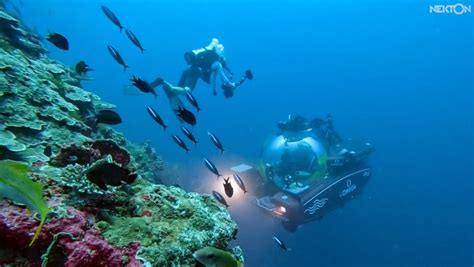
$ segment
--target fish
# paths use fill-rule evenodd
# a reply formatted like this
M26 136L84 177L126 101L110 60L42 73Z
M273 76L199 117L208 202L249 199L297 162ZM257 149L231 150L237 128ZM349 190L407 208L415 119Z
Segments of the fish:
M188 147L186 145L180 137L175 134L173 134L172 137L176 144L177 144L186 151L187 154L189 151Z
M195 126L197 121L196 122L196 118L192 112L188 110L181 106L177 109L179 110L174 110L177 112L177 116L183 120L185 122L193 126Z
M237 184L244 192L244 194L248 192L247 191L244 183L240 176L237 174L233 174L233 176L234 180Z
M226 182L223 184L226 195L230 198L233 196L234 191L232 186L230 182L229 181L230 177L226 177L228 178L223 180Z
M193 95L189 92L186 92L186 98L190 103L192 106L196 108L197 112L198 112L202 109L199 106L198 102L197 101Z
M184 126L182 126L181 129L184 134L190 141L194 143L195 146L198 142L195 138L191 131Z
M49 33L46 39L56 47L63 50L69 50L69 42L66 37L58 33Z
M117 26L119 27L120 33L124 27L121 24L119 20L115 14L108 8L106 6L102 5L101 8L102 10L109 20Z
M129 66L126 65L123 59L120 54L116 49L109 45L107 47L109 52L115 60L118 63L123 66L125 72Z
M132 79L129 80L132 81L134 86L140 90L142 92L146 93L150 93L154 95L156 99L157 95L157 94L153 87L147 82L142 79L135 76L132 76Z
M49 145L45 146L45 147L43 151L43 154L48 157L51 157L52 155L52 147Z
M216 200L227 208L230 207L227 203L225 199L220 193L216 191L212 191L213 196Z
M221 175L222 176L219 172L215 165L209 160L206 158L204 158L204 164L213 174L217 175L218 179Z
M100 123L112 125L116 125L122 123L122 120L119 114L116 112L112 110L101 110L95 115L96 121L96 123Z
M142 53L143 53L145 49L142 46L140 42L134 33L132 32L128 29L125 30L127 36L133 44L139 48L141 52Z
M243 267L239 260L238 260L230 253L226 251L221 250L214 247L207 246L194 252L193 256L195 259L206 267Z
M208 134L211 139L211 140L214 144L221 152L222 155L224 153L224 149L222 143L220 141L214 134L209 131L208 130Z
M162 126L164 132L168 126L166 125L158 113L152 108L148 106L147 105L147 110L148 112L155 122L156 122L161 126Z
M133 173L129 170L118 165L114 163L110 163L106 161L102 161L94 165L86 171L86 177L93 183L103 190L108 190L107 185L116 186L120 186L122 183L122 181L130 184L134 182L138 175L137 173Z
M75 66L75 70L77 74L82 75L86 75L88 71L93 71L93 69L89 68L89 65L85 63L85 61L81 60L83 61L79 61Z
M273 238L273 240L277 243L279 247L286 251L291 251L292 249L287 247L279 238L274 235Z

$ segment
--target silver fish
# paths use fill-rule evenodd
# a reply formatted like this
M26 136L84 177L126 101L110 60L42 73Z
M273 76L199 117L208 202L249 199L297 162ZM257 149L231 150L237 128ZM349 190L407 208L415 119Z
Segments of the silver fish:
M189 151L188 147L186 145L180 137L175 134L173 134L172 137L176 144L177 144L186 151L187 154Z
M189 101L191 105L195 107L198 113L201 109L202 108L200 108L198 103L194 96L189 92L186 92L186 97L188 101Z
M208 134L211 139L211 140L214 144L221 152L221 154L223 154L225 150L224 149L222 144L218 138L212 133L209 131L208 130Z
M281 248L286 251L291 251L292 249L287 247L279 238L274 235L273 238L273 239L279 246Z
M229 206L226 201L224 197L219 193L215 191L212 191L212 193L213 195L216 200L227 208L229 207Z
M198 142L194 136L191 131L184 126L182 126L181 129L185 136L196 145Z
M147 105L147 110L148 112L155 122L156 122L161 126L162 126L164 131L166 130L167 126L162 119L158 113L152 108L148 106Z
M233 174L234 179L237 184L244 192L245 193L247 193L247 191L244 183L240 176L237 174Z
M218 179L221 175L222 176L219 172L214 164L206 158L204 158L204 164L213 174L217 175Z
M134 33L132 32L128 29L125 30L127 36L135 46L136 46L140 49L141 53L143 53L145 49L142 46L140 42Z
M121 32L124 27L121 24L119 20L116 16L110 9L103 5L102 4L101 8L104 13L109 19L112 22L119 27L119 28Z
M126 65L123 59L119 53L116 49L109 45L107 47L109 52L116 61L118 63L123 66L125 72L129 66Z

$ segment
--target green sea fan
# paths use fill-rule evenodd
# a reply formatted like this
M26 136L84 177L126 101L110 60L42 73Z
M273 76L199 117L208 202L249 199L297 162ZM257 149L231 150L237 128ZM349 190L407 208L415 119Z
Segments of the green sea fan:
M47 216L50 210L42 196L43 185L37 182L32 181L28 176L27 173L29 169L26 163L18 161L6 160L2 160L0 163L0 197L5 197L13 201L24 204L31 210L37 211L41 217L41 221L29 245L30 247L38 237Z

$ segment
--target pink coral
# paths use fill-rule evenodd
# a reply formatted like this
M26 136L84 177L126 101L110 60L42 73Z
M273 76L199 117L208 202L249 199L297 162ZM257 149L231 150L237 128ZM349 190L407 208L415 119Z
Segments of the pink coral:
M70 218L54 219L46 224L37 240L34 244L32 249L39 251L44 251L52 241L54 234L61 232L72 234L75 238L73 241L68 235L63 235L58 238L57 245L66 256L64 266L124 266L133 267L142 265L135 257L140 245L137 242L131 243L126 247L122 248L118 248L111 245L102 237L99 231L88 224L87 213L71 208L68 211ZM38 264L40 260L38 255L31 255L31 248L27 247L31 239L32 234L37 226L38 222L30 215L24 209L10 205L5 202L0 202L0 247L7 245L8 249L15 249L25 255L21 255L30 261L29 265L33 266ZM50 255L49 263L53 264L54 260ZM0 265L8 262L0 262Z

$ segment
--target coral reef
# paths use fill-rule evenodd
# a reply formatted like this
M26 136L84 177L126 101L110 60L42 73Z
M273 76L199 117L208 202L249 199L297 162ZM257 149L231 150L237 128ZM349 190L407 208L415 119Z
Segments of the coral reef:
M121 246L138 239L142 245L139 255L147 259L155 266L164 266L168 264L186 264L190 265L195 262L190 258L183 261L179 255L190 255L195 251L207 245L218 247L227 247L228 241L234 239L237 233L237 226L225 209L219 206L211 196L206 195L202 196L195 193L188 193L177 187L168 187L161 185L151 185L147 183L137 182L133 187L133 195L128 204L133 212L133 216L112 217L109 221L113 223L102 222L98 224L104 235L113 245Z
M52 266L64 265L65 266L139 266L141 265L135 257L140 245L136 242L132 242L119 248L110 245L102 236L99 231L89 224L87 214L71 208L68 211L68 217L52 220L46 224L37 241L34 247L28 249L28 243L31 238L30 233L36 226L37 222L28 215L26 210L3 203L0 203L0 227L1 239L4 244L8 244L10 249L23 250L31 250L22 257L18 257L18 255L13 255L0 260L0 264L13 264L17 265L26 263L39 265L41 261L46 261ZM46 252L42 258L38 257L38 252L43 250ZM54 256L55 253L64 254L63 257ZM50 242L54 242L57 245L49 247ZM57 235L63 233L60 237Z
M230 243L237 235L237 226L225 209L216 204L210 196L186 192L178 188L155 184L164 163L149 143L137 144L130 142L120 133L105 125L93 123L91 119L98 110L115 108L113 104L102 102L100 97L83 89L80 83L84 79L62 64L47 58L39 37L22 26L21 22L4 11L0 1L0 107L0 160L15 160L27 163L30 167L29 178L43 185L42 193L50 211L36 241L29 246L32 237L39 224L38 214L28 212L25 205L16 199L0 199L0 265L27 266L187 266L195 264L192 253L205 246L212 246L231 251L238 257L243 257L239 247L231 248ZM112 169L121 175L103 176Z

